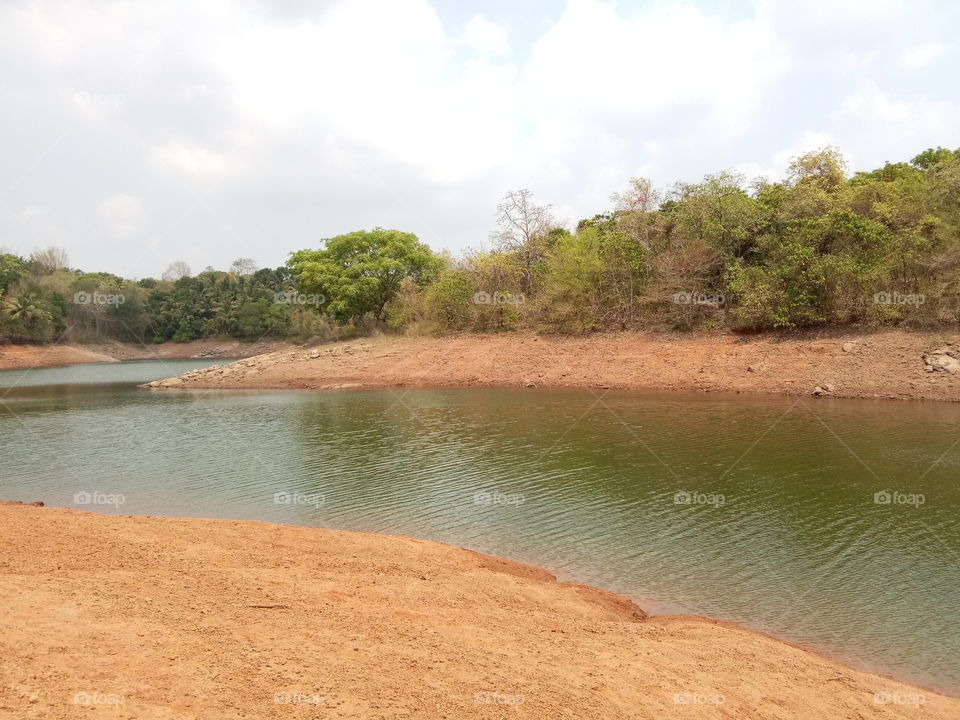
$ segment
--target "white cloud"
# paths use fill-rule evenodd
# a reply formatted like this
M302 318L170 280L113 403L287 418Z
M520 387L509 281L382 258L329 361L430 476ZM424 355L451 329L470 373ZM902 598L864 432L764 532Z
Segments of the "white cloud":
M960 143L960 102L935 101L922 97L893 97L873 83L869 83L851 93L831 116L831 122L840 146L847 154L853 166L858 169L876 167L887 161L908 160L926 148L939 145L955 147Z
M138 197L122 193L108 197L101 202L98 208L99 215L106 223L111 234L117 237L127 237L138 231L143 215L143 203Z
M464 29L463 41L479 55L497 57L509 54L510 48L507 30L502 26L489 20L482 15L476 15L468 21Z
M899 54L900 64L905 68L911 70L916 70L928 66L947 51L947 46L940 43L933 43L918 46L902 52Z
M928 145L960 145L960 95L951 64L960 9L935 0L800 0L790 3L756 0L733 16L711 5L669 0L630 6L610 0L571 0L544 25L542 14L518 5L485 14L450 10L438 0L345 0L277 5L265 0L102 4L78 0L72 3L0 3L0 99L4 113L0 190L9 187L8 206L43 208L42 218L0 213L5 243L30 246L62 227L80 266L122 269L141 258L119 235L164 239L153 275L178 256L198 267L226 264L240 253L279 265L289 250L316 244L321 237L377 224L408 228L438 247L474 247L488 235L497 201L508 188L531 187L540 202L551 202L573 222L609 208L609 196L634 175L649 175L661 187L729 167L779 178L792 156L830 142L848 154L855 169L911 156ZM211 232L225 223L236 229L227 236Z
M181 141L172 141L164 145L153 148L150 154L150 159L153 164L160 168L172 169L192 178L213 178L222 177L236 169L228 156L221 153Z

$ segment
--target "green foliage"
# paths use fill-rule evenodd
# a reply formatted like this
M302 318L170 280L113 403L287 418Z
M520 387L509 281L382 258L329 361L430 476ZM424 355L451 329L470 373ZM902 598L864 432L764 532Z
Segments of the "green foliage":
M613 194L614 208L578 222L574 234L557 225L549 206L535 204L528 189L508 193L498 207L494 251L471 253L457 261L437 255L410 233L377 228L326 239L321 249L293 252L286 267L257 269L252 259L237 259L228 273L209 269L193 277L183 262L174 263L162 279L125 280L109 273L70 271L64 251L50 247L25 258L0 253L0 340L48 342L62 337L162 342L226 336L255 340L264 337L339 337L387 326L411 332L492 332L523 328L569 333L622 329L781 328L850 323L911 325L931 328L960 322L960 151L937 147L921 152L909 162L892 163L848 177L845 160L834 147L796 157L782 182L758 181L748 185L743 177L727 172L708 175L699 183L679 183L663 197L647 179L632 178L625 192Z
M64 306L63 298L55 293L44 291L34 285L29 285L17 292L0 296L0 336L15 340L25 340L37 342L47 342L53 339L58 331L63 329Z
M237 311L236 334L245 339L258 339L269 336L276 337L285 336L291 330L291 314L287 306L270 301L264 298L253 301L247 301L242 304Z
M702 184L678 184L674 191L675 203L670 214L670 219L674 226L672 233L694 239L718 251L734 257L741 257L750 250L757 230L768 217L761 202L749 196L742 187L744 178L727 172L714 175L708 175Z
M936 149L930 148L919 154L911 160L911 164L921 169L928 170L936 167L940 165L960 160L960 149L951 151L938 146Z
M0 254L0 292L6 292L10 286L16 283L23 277L26 272L24 265L24 261L20 258L11 254Z
M426 315L433 330L441 332L451 332L460 331L470 328L476 317L476 305L472 300L474 293L470 278L466 273L454 269L442 273L436 281L428 286L424 294Z
M385 320L385 305L396 294L405 278L411 278L418 283L424 283L432 279L442 266L442 261L413 234L379 228L369 231L358 231L324 240L324 248L319 250L303 250L293 253L288 263L302 292L324 296L327 311L342 321L359 318L370 312L378 320Z
M594 227L586 227L577 234L564 237L548 251L539 278L539 291L534 306L536 318L541 329L553 332L572 333L581 333L597 328L600 321L600 285L603 277L604 265L601 255L600 232Z

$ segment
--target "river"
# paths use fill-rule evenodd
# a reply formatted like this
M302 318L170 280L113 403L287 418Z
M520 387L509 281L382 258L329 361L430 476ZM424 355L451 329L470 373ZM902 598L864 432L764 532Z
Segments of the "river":
M0 497L110 513L248 519L405 535L437 540L546 567L561 576L628 594L650 613L684 612L731 620L836 657L855 667L960 693L960 628L955 621L960 595L960 406L947 404L639 392L468 389L326 392L274 391L163 391L142 389L137 384L223 361L173 360L0 371Z

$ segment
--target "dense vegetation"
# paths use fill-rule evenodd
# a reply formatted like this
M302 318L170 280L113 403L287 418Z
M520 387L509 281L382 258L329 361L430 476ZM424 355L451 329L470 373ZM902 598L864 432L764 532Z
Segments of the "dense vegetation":
M0 339L11 341L114 338L139 342L184 341L211 336L312 338L385 324L412 332L492 331L522 328L569 333L632 328L668 329L729 328L748 330L859 323L929 327L960 322L960 150L929 149L909 161L850 176L838 151L828 148L796 158L783 181L745 183L745 178L727 171L659 193L648 180L633 179L625 191L612 196L613 208L567 229L526 190L508 193L498 209L493 251L472 252L457 260L433 252L413 235L394 230L360 231L325 240L322 249L293 252L286 267L257 270L250 260L238 259L228 271L207 270L193 277L183 263L173 263L162 279L127 280L113 275L67 269L66 255L52 247L25 258L0 253Z

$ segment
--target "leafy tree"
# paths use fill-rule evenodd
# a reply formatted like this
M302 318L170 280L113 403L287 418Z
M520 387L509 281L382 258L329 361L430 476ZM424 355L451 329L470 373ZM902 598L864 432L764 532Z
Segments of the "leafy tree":
M442 261L412 233L376 228L371 231L358 231L324 240L324 248L319 250L303 250L293 253L288 263L302 293L324 296L326 309L342 321L361 317L370 312L378 322L385 319L384 307L398 290L403 280L408 277L419 283L427 283L441 269Z
M22 259L12 254L6 253L0 255L0 293L7 291L10 286L16 283L25 275L26 271Z
M436 281L428 286L425 295L425 303L427 316L434 329L441 332L454 332L470 328L476 317L476 305L473 301L474 290L469 275L461 270L456 269L443 272Z
M535 302L536 314L541 327L552 332L580 333L597 328L600 324L599 291L604 268L600 252L599 233L593 228L586 228L577 234L565 237L548 251L540 279L541 292Z
M259 339L266 336L284 336L291 328L291 311L289 306L272 302L264 298L256 300L244 302L238 309L236 326L238 336L247 339Z
M919 154L911 160L911 164L921 169L928 170L942 164L955 161L960 159L960 149L953 151L948 150L938 146L937 148L930 148Z

